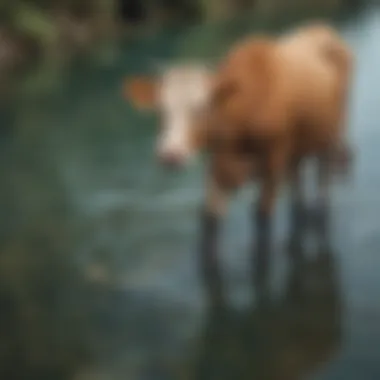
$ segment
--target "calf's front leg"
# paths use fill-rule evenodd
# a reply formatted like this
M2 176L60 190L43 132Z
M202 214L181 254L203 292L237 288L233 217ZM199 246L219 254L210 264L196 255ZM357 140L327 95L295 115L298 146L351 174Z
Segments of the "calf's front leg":
M200 264L200 269L207 287L213 299L222 297L221 280L218 259L218 245L220 225L226 211L230 193L229 189L221 184L215 179L211 177L207 182L205 198L201 212L200 250L199 254Z

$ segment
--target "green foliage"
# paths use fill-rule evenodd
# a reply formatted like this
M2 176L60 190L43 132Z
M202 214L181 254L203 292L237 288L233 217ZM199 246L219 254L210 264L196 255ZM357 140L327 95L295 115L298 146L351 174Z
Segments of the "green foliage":
M36 6L25 2L19 2L14 8L12 16L12 24L15 29L30 36L35 38L44 46L48 46L56 41L58 37L58 30L50 15L49 15L44 11Z

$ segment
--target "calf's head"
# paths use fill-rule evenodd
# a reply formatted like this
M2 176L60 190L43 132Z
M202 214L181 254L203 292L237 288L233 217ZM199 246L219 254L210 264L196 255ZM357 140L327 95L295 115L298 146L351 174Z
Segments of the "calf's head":
M202 149L202 134L205 123L206 112L210 94L211 76L207 68L201 65L181 65L176 67L168 68L158 78L138 77L127 80L124 89L124 96L137 108L144 110L154 110L158 112L160 119L160 130L156 144L157 155L160 162L166 166L175 167L182 167Z

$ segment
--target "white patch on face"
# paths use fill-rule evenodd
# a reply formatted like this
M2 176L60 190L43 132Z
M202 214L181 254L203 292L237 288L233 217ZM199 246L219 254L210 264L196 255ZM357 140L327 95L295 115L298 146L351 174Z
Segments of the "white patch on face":
M159 96L162 115L162 131L158 140L158 154L163 157L170 155L175 156L182 161L187 161L194 154L191 143L192 139L192 126L199 112L207 105L209 92L209 73L202 65L197 66L181 66L170 69L163 75L161 83Z

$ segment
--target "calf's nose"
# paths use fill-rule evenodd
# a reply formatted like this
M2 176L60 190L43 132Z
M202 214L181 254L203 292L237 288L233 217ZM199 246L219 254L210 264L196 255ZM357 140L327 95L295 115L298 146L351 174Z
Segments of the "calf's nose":
M173 151L168 151L159 153L159 160L161 164L162 165L166 167L175 169L180 167L183 165L184 161L184 155L179 151L171 150Z

